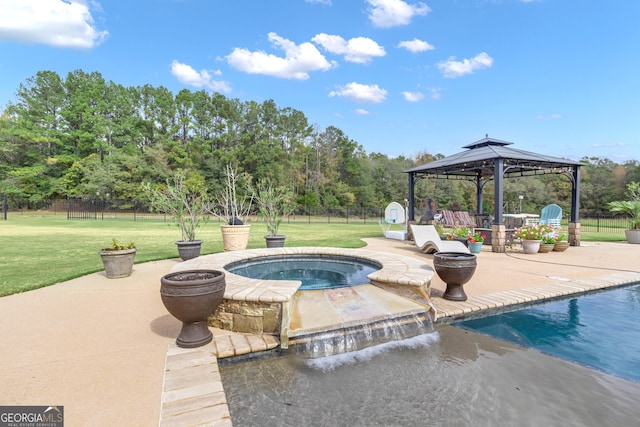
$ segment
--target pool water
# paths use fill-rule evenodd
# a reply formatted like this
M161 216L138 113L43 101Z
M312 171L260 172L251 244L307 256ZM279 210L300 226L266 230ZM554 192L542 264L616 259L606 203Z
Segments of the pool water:
M529 348L636 382L640 383L640 283L631 286L549 303L517 311L456 323L454 325Z
M300 290L313 290L337 288L365 284L369 283L368 275L380 269L381 266L373 262L359 258L316 255L304 255L306 256L266 257L239 262L224 267L231 273L255 279L272 280L298 280L302 282Z
M635 383L484 335L448 325L441 325L437 332L356 352L308 360L291 353L278 357L250 359L234 363L228 359L220 359L220 372L234 427L254 426L351 426L443 426L618 426L637 425L640 414L640 383Z

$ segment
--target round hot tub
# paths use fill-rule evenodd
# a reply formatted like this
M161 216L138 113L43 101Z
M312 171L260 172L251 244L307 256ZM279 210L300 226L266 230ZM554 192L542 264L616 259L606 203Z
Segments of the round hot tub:
M277 255L254 258L231 263L225 266L225 270L231 273L249 278L267 280L298 280L302 282L299 290L316 290L354 286L369 283L368 275L382 268L381 264L366 259L354 257L333 255Z

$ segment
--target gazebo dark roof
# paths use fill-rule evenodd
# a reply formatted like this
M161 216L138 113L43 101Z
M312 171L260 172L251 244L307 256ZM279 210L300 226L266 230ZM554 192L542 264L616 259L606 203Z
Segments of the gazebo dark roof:
M482 190L486 181L493 180L495 188L494 193L495 201L494 224L503 224L503 178L554 173L567 176L572 184L570 223L578 223L578 215L580 184L580 162L530 152L509 147L513 143L506 141L486 137L463 147L465 151L404 171L409 174L408 221L414 221L414 187L417 179L429 177L449 179L460 179L474 181L477 191L477 213L482 214Z
M496 159L502 159L504 166L504 176L509 177L548 173L560 173L567 172L577 166L581 166L581 163L566 159L554 157L508 147L511 142L487 137L463 147L467 150L452 155L406 171L417 176L428 175L433 175L439 178L457 177L462 179L479 175L486 177L493 174Z

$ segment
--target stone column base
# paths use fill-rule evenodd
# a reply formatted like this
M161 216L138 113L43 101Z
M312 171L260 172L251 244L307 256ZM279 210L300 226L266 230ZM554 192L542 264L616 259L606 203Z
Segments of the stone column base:
M493 224L492 229L491 240L492 252L500 253L504 253L506 250L506 245L507 241L506 236L506 225L497 225Z
M568 241L571 246L580 246L581 238L581 224L578 222L570 222L568 228Z

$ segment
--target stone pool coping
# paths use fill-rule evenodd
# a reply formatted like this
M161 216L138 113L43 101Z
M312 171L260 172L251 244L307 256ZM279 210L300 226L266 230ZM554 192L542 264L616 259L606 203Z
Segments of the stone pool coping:
M226 280L224 299L230 301L262 303L276 303L281 305L280 338L280 345L283 349L288 347L293 298L302 282L294 280L269 280L253 279L231 273L226 270L227 265L241 261L266 257L296 255L328 255L358 258L378 263L383 267L367 276L373 284L431 307L430 292L430 284L434 274L432 267L422 260L394 253L359 249L323 247L286 247L284 248L268 248L226 252L206 255L180 263L172 268L172 272L196 269L200 270L207 269L224 271ZM235 326L235 331L251 333L256 330L243 330Z

